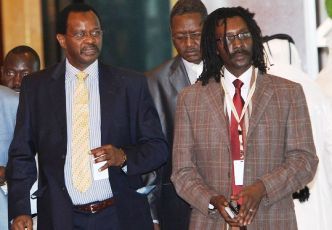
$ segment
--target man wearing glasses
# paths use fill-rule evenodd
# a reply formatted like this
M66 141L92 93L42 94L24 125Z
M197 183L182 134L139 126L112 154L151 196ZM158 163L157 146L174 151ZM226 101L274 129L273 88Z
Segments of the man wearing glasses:
M162 133L159 119L149 92L145 77L136 73L107 66L98 61L102 43L102 33L99 16L93 8L85 4L71 4L61 11L57 23L57 39L67 58L60 63L35 74L30 78L24 78L21 89L17 120L14 137L10 148L7 177L9 186L9 216L12 221L12 229L32 229L29 202L29 190L36 177L36 166L33 158L38 151L39 169L39 182L38 189L33 195L38 201L38 229L62 229L66 230L79 229L95 230L144 229L154 229L146 196L142 190L143 185L141 174L154 170L166 161L168 148Z
M254 19L254 14L241 7L217 9L208 16L204 25L202 35L202 57L204 65L203 71L198 83L183 90L179 95L177 104L173 148L173 172L171 178L179 195L193 206L189 229L208 229L212 230L229 229L254 229L277 230L284 229L293 230L297 229L292 193L304 187L314 176L318 163L313 140L309 115L303 90L299 84L267 74L260 29Z
M207 11L203 3L198 0L178 0L172 9L170 16L170 26L173 44L177 51L178 55L155 69L147 73L149 88L152 95L161 120L163 129L171 148L173 141L173 129L177 94L185 87L195 83L203 70L200 45L202 27L207 15ZM161 182L160 197L157 201L159 207L157 219L159 219L162 230L183 230L188 228L190 209L188 204L177 195L173 185L170 180L170 176L172 171L172 157L166 163L159 171L161 175Z

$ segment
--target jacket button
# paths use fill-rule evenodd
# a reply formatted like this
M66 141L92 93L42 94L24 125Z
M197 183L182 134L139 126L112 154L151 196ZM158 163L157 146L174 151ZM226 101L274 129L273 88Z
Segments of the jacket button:
M64 155L62 155L61 158L64 159L67 157Z

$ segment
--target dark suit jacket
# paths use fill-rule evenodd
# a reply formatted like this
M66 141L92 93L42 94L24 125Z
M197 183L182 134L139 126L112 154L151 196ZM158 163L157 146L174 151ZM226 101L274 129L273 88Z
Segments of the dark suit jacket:
M248 230L256 229L285 230L297 229L292 193L310 182L315 174L318 162L312 135L310 120L305 98L302 88L299 84L277 77L269 75L258 75L256 89L252 99L252 111L249 118L249 125L244 148L245 155L244 178L244 186L250 185L260 179L265 185L267 195L261 202L253 222L247 226ZM221 194L230 200L231 186L231 174L232 166L230 148L229 123L224 108L225 93L221 89L220 84L211 79L207 86L202 86L201 82L185 89L179 95L176 114L173 149L173 170L172 179L179 194L182 197L194 207L191 217L189 229L205 229L216 230L226 229L225 222L218 212L216 216L208 215L208 205L212 196Z
M36 177L36 167L34 161L34 155L38 151L39 163L39 188L36 194L38 201L38 229L72 229L72 203L65 186L64 175L67 141L65 89L65 62L56 65L24 79L21 92L16 127L13 141L10 148L10 157L8 165L9 197L9 213L11 218L24 214L30 214L29 193L30 188ZM137 229L137 225L142 229L152 229L152 223L147 200L145 195L138 194L135 190L143 186L141 174L155 169L165 162L167 157L168 147L162 133L158 116L149 93L145 77L136 73L107 66L99 62L99 84L101 115L101 145L110 144L123 148L127 155L128 171L126 175L120 167L109 167L109 178L115 200L115 205L122 229Z
M191 85L189 78L182 60L180 56L176 56L176 57L170 60L153 70L145 74L148 78L148 83L149 89L153 99L160 118L163 131L167 138L168 143L172 148L173 136L173 132L175 111L176 107L177 96L180 91L185 87ZM172 168L172 161L171 156L162 170L162 184L170 183L170 179Z

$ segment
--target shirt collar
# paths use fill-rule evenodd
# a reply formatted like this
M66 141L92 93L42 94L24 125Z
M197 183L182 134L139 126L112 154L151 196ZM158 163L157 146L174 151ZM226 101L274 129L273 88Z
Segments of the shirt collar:
M69 63L68 59L66 59L66 80L69 79L67 80L73 79L71 80L76 79L76 74L81 71ZM96 60L91 64L90 64L87 68L83 70L87 75L88 73L88 78L94 78L96 75L98 78L98 60Z
M227 87L231 87L234 88L233 81L237 79L241 80L243 83L242 89L249 89L250 87L250 83L252 75L253 68L252 66L241 75L238 78L236 77L225 68L224 71L225 82L227 86Z
M187 68L189 68L196 73L200 73L198 74L200 75L203 69L203 61L202 61L198 64L193 63L189 62L186 60L182 58L184 64L187 70Z

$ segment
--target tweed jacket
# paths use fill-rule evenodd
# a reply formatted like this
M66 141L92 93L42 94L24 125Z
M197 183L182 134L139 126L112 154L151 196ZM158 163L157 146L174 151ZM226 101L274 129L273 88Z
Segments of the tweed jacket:
M265 185L267 195L261 202L257 213L253 222L248 226L248 230L255 229L271 229L286 230L297 229L292 193L311 181L315 173L318 162L312 135L309 115L305 98L302 88L299 84L273 76L259 74L257 78L256 89L252 99L252 111L249 118L249 126L244 149L245 153L244 186L249 185L260 179ZM224 111L224 91L221 90L220 84L212 80L205 87L199 82L192 86L185 89L179 94L176 112L173 151L173 167L172 180L180 196L194 207L190 222L190 229L220 230L227 228L223 219L218 213L214 215L208 213L208 205L211 197L220 194L229 199L231 194L231 174L232 168L230 148L229 123Z

